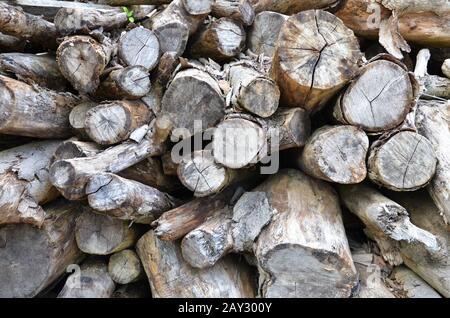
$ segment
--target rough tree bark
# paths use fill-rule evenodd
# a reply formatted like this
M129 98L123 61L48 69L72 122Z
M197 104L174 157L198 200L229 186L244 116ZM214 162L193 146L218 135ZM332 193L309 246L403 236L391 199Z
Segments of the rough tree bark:
M8 52L21 52L24 50L26 43L27 42L17 37L10 35L4 34L0 32L0 51L5 53Z
M45 207L45 220L40 228L25 224L11 224L3 226L0 230L0 265L2 269L0 273L0 297L4 298L19 297L33 297L57 279L65 272L68 265L75 264L81 260L82 254L76 244L74 232L75 218L79 215L80 205L62 200L53 203Z
M0 133L41 138L63 138L71 136L69 121L69 114L73 106L75 106L79 100L76 96L69 93L59 93L36 86L32 86L22 82L0 75L0 112L2 115L0 121Z
M368 176L374 182L379 185L395 191L414 191L427 185L435 174L437 160L432 144L424 137L412 131L395 131L384 136L372 144L369 154L368 163Z
M178 242L168 242L159 240L153 231L149 231L137 242L137 251L149 279L153 297L160 298L160 297L169 298L175 297L180 298L184 297L199 298L211 297L222 298L239 298L254 297L255 293L252 276L247 265L235 259L228 257L218 262L212 267L205 269L193 269L182 257Z
M212 4L211 11L211 15L218 18L225 17L231 18L237 20L246 26L250 26L253 22L255 17L255 13L250 1L251 0L217 0Z
M108 265L108 270L109 274L114 281L119 284L128 284L137 281L145 277L144 271L139 258L137 254L132 250L124 250L111 255Z
M160 52L160 44L158 39L154 32L144 27L137 27L125 33L120 39L118 45L118 56L127 66L140 66L144 67L149 71L153 69L158 63Z
M301 107L313 112L321 107L345 85L356 73L362 56L357 39L351 30L346 27L340 20L330 13L318 10L310 10L291 16L281 28L272 64L271 75L278 83L282 96L281 101L283 105L294 107Z
M325 126L316 130L308 140L298 160L298 164L301 169L312 176L327 181L344 184L349 184L358 183L364 180L367 174L366 165L366 156L369 145L369 141L367 135L359 128L352 126Z
M45 220L46 214L40 205L50 201L59 195L52 186L49 180L48 170L50 165L53 154L61 143L58 141L44 141L27 144L0 152L0 224L13 223L29 223L40 227Z
M259 287L262 297L349 297L352 289L357 284L357 274L351 256L350 251L342 222L341 213L337 196L329 185L311 178L297 170L282 170L276 175L272 176L253 191L264 191L272 209L276 211L270 224L264 228L258 237L254 248L260 274Z
M313 9L326 9L334 6L341 1L335 0L309 0L305 1L291 0L250 0L253 5L256 12L267 11L272 11L290 15L303 11Z

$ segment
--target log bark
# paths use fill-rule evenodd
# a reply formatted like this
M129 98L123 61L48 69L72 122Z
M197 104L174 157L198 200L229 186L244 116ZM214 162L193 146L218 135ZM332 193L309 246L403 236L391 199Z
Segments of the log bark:
M5 34L14 36L42 45L43 47L53 49L56 45L56 39L58 34L54 24L40 17L29 14L25 12L19 7L12 6L2 2L0 5L0 28L2 33Z
M60 70L63 75L73 86L77 90L81 93L92 93L98 88L100 81L100 76L103 72L111 57L112 51L112 45L110 39L104 38L102 44L89 36L78 35L67 37L59 46L57 52L57 60Z
M70 139L61 143L55 151L51 162L55 162L59 160L71 159L76 158L93 156L99 153L103 150L100 146L95 143L76 140L70 140Z
M272 11L290 15L303 11L313 9L325 9L336 6L339 1L335 0L309 0L305 1L289 0L250 0L252 3L256 12L258 13L262 11Z
M158 298L181 298L185 297L194 298L206 298L210 297L219 298L250 298L255 296L255 294L252 277L247 265L229 257L218 262L215 266L205 269L195 269L186 263L182 257L179 244L175 242L168 242L159 240L153 231L148 231L138 242L137 247L137 251L149 279L153 297Z
M233 249L233 240L231 234L231 208L224 208L226 209L220 210L210 217L201 225L187 234L186 235L181 242L181 252L184 259L192 267L201 269L213 266L225 255Z
M367 174L366 165L366 156L369 145L369 140L365 133L359 128L352 126L326 126L316 130L308 140L298 160L298 166L304 171L310 175L323 180L343 184L351 184L358 183L364 180Z
M122 68L117 70L113 70L104 81L102 81L98 89L95 93L96 97L106 100L124 99L133 100L141 98L149 93L151 85L149 74L146 68L142 66L129 66L131 67Z
M358 126L370 133L378 133L396 128L401 125L415 103L418 94L416 81L413 76L402 63L387 55L382 55L373 59L366 64L342 95L338 98L333 111L333 116L341 123ZM386 108L386 103L389 103L390 107Z
M50 165L53 154L61 143L58 141L43 141L27 144L0 152L0 224L15 223L29 223L37 226L41 226L45 220L46 214L41 205L56 198L58 194L52 186L49 180L48 170Z
M89 204L97 213L106 215L120 219L140 223L149 224L157 218L164 212L172 209L179 204L178 200L167 194L151 187L135 181L126 179L110 173L99 173L93 175L89 180L86 186L86 192Z
M440 210L443 216L450 221L450 131L448 120L450 113L450 104L445 102L433 101L426 101L420 100L418 106L415 119L418 132L429 140L433 146L436 154L437 160L436 173L429 186L428 190L436 205Z
M269 225L264 228L258 237L254 248L260 274L259 289L262 297L349 297L352 289L357 284L357 274L351 256L350 251L342 222L341 213L337 196L330 186L321 181L315 180L296 170L283 170L268 179L253 191L263 191L267 196L271 208L277 211ZM310 230L313 224L314 230Z
M432 258L426 253L418 249L413 245L403 247L401 251L405 265L411 269L444 297L450 297L450 281L449 277L450 267L450 259L448 251L448 245L450 241L450 228L448 224L445 224L440 215L440 211L434 204L426 192L418 192L413 196L407 193L396 192L392 194L393 198L407 209L414 224L434 234L442 239L447 245L447 252L441 259Z
M68 117L73 106L75 106L79 99L75 96L69 93L60 93L34 86L0 75L0 94L1 98L0 107L0 112L3 116L0 120L0 133L41 138L64 138L71 135Z
M271 75L278 83L282 96L281 101L283 105L291 107L302 107L309 111L315 111L322 106L342 88L356 73L362 56L357 39L351 30L346 27L340 20L330 13L318 10L310 10L291 16L283 25L280 32L272 64Z
M424 137L412 131L404 131L394 132L382 137L371 145L368 161L368 175L371 181L379 185L395 191L414 191L427 185L435 174L437 160L432 144Z
M79 200L85 198L85 186L92 174L104 172L117 173L126 169L149 157L161 155L164 151L165 147L165 141L171 129L161 124L157 119L152 122L150 130L141 142L127 141L119 145L111 147L91 157L60 160L54 163L50 169L50 179L53 185L60 190L65 197L72 200Z
M10 52L21 52L25 49L26 41L23 40L17 37L5 34L4 34L0 32L0 51L5 53Z
M106 262L102 259L92 257L84 262L80 267L80 272L75 271L75 273L69 276L63 288L58 295L58 298L110 298L114 292L115 284L109 274Z
M75 218L79 215L80 205L62 200L53 203L45 207L45 220L40 228L25 224L11 224L4 226L0 229L0 264L2 269L0 273L0 297L4 298L19 297L34 297L45 288L51 284L64 273L68 265L75 264L81 260L82 254L76 244L74 232Z
M211 11L211 15L218 18L225 17L231 18L241 22L244 26L248 26L252 25L255 17L255 13L250 0L217 0L212 4Z
M114 281L119 284L128 284L137 281L145 277L144 271L139 258L137 254L132 250L124 250L119 252L112 255L109 260L108 266L108 270L109 274Z
M125 249L135 244L138 238L139 232L136 227L130 227L128 222L112 217L94 213L91 209L87 209L76 219L75 232L76 241L79 249L86 253L96 255L108 255Z
M184 128L188 130L190 135L194 135L194 121L201 121L202 129L210 128L216 124L225 114L225 99L216 80L206 72L195 68L191 68L177 73L166 90L162 100L161 113L169 116L173 122L174 128Z
M202 57L206 58L210 58L216 61L227 61L236 56L241 52L245 45L246 38L246 34L241 23L235 20L228 18L221 18L212 21L208 24L201 26L198 32L192 41L192 43L189 49L189 54L196 58Z
M68 83L67 82L60 72L54 56L47 54L43 54L39 55L22 53L4 53L0 55L0 70L8 74L13 74L17 79L32 85L34 83L46 88L59 91L65 91Z
M340 196L345 206L353 213L359 217L366 227L365 232L378 243L384 259L393 265L400 265L403 261L400 249L407 244L414 245L417 249L421 249L425 251L433 257L439 257L445 250L440 239L431 233L416 226L412 223L405 208L366 185L363 184L359 185L352 185L339 187Z
M438 293L423 280L413 272L407 268L403 266L394 269L392 275L391 273L390 278L400 290L399 292L403 294L408 298L443 298Z
M233 65L229 68L228 75L232 89L231 98L232 105L238 109L243 109L243 110L264 118L272 116L278 108L280 93L278 86L273 80L249 66L241 63L240 64Z
M154 32L144 27L137 27L127 32L120 38L118 46L118 55L125 64L129 66L140 66L144 67L149 71L153 69L158 63L160 51L160 43Z
M120 100L122 101L105 102L88 110L85 117L85 130L90 139L101 145L112 145L128 139L133 131L141 126L149 123L153 116L151 110L142 101L132 101Z
M263 54L271 59L275 53L275 49L280 31L285 22L289 17L289 16L275 12L269 11L262 11L256 15L254 22L250 28L247 37L247 48L257 55Z

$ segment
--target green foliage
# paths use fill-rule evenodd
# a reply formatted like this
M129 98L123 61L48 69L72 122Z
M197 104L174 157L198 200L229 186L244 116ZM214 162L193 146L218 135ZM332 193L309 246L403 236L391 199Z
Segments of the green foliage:
M129 9L129 8L124 6L123 8L122 6L122 10L126 13L128 20L130 23L134 23L135 19L134 18L134 11Z

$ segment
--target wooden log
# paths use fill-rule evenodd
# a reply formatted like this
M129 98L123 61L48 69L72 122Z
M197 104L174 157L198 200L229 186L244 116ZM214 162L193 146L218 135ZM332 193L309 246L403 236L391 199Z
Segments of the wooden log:
M327 181L344 184L349 184L358 183L364 180L367 174L366 165L366 156L369 145L369 141L367 135L359 128L352 126L326 126L316 130L308 140L297 162L298 166L304 171L314 177Z
M250 1L251 0L217 0L212 4L211 11L211 15L218 18L225 17L231 18L241 22L244 26L248 26L252 25L255 17L255 13Z
M138 99L146 95L150 91L151 85L149 74L146 68L142 66L129 66L131 67L122 68L117 70L113 70L104 81L103 80L95 93L96 96L102 99L112 100L117 99L126 99L131 100Z
M380 29L381 22L390 18L394 12L398 15L398 22L396 25L398 32L406 41L427 46L449 47L450 43L450 36L448 32L449 18L448 19L449 5L444 1L436 2L424 2L404 0L402 1L383 1L374 3L370 0L349 0L342 4L344 5L335 13L341 20L359 36L366 37L370 39L377 39Z
M197 198L176 208L166 212L158 219L151 224L157 237L162 240L175 240L183 237L188 233L204 223L205 220L212 215L227 208L228 205L236 192L236 187L230 187L219 193L209 197Z
M341 217L341 213L337 196L331 187L323 182L311 178L299 171L288 168L270 177L254 191L264 191L272 209L277 211L270 224L265 227L258 237L254 248L260 274L259 289L262 297L349 297L352 289L357 284L357 274L351 256Z
M203 57L212 59L216 61L225 61L237 56L241 52L245 45L246 38L246 34L241 23L235 20L228 18L218 18L220 19L213 20L208 24L202 25L193 40L189 50L189 54L196 58Z
M382 137L371 145L368 160L368 175L371 181L379 185L395 191L414 191L427 185L434 175L436 168L436 156L432 144L424 137L412 131L407 131L403 130L394 132Z
M448 78L450 79L450 59L446 59L442 65L441 69L442 69L443 74Z
M108 272L108 268L106 262L102 259L92 257L84 262L80 267L80 272L75 271L71 276L69 276L64 286L58 295L58 298L110 298L114 292L115 284Z
M127 141L115 146L109 148L93 156L84 158L77 158L57 161L50 167L50 179L53 185L67 198L73 200L79 200L85 198L85 186L92 174L104 172L117 173L126 169L134 165L148 157L161 155L164 151L165 145L165 141L169 133L170 128L161 125L159 120L154 120L151 124L151 128L145 137L141 142Z
M0 228L0 264L2 269L0 273L0 297L4 298L19 297L33 297L55 281L66 271L66 267L71 264L75 264L81 260L82 254L76 244L74 232L75 220L79 213L81 207L77 204L61 200L45 206L45 219L40 228L26 224L9 224Z
M137 254L132 250L127 249L116 253L112 255L109 260L108 266L108 270L109 274L114 281L119 284L128 284L137 281L145 277L144 271L139 258Z
M195 268L205 268L213 266L226 254L233 249L233 240L231 234L231 208L224 208L226 209L220 210L210 217L202 224L195 229L191 231L185 236L181 242L181 252L184 259L190 265Z
M127 32L120 38L118 46L118 55L125 64L129 66L140 66L144 67L149 71L153 69L158 63L160 51L160 44L158 39L154 32L144 27L137 27Z
M122 101L105 102L88 110L85 117L85 130L90 139L101 145L112 145L128 139L133 131L141 126L149 123L153 115L147 105L140 101L134 101L120 100Z
M82 93L92 93L97 89L100 82L100 77L109 61L112 53L112 45L110 39L104 38L102 44L89 36L78 35L67 37L59 46L57 52L57 60L60 70L63 75L73 86L77 90Z
M278 83L281 93L281 103L286 106L293 107L302 107L309 111L314 111L327 103L356 73L362 56L357 39L351 30L346 27L340 20L330 13L318 10L310 10L291 16L281 28L272 64L271 75Z
M317 1L311 0L304 1L290 0L250 0L252 3L256 12L258 13L262 11L272 11L290 15L303 11L313 9L326 9L335 6L340 1L332 0L321 0Z
M43 47L53 49L56 45L56 39L58 34L54 24L40 17L29 14L23 11L21 8L9 5L4 2L0 3L0 29L3 34L15 36L43 46Z
M428 101L420 100L418 106L415 119L418 132L429 140L433 146L436 154L437 160L436 173L429 186L428 190L436 205L447 220L450 220L450 130L448 120L450 113L450 103L435 101Z
M54 56L47 54L40 54L40 55L21 53L4 53L0 55L0 71L6 72L8 74L14 74L15 78L16 78L31 85L35 83L43 87L59 91L65 91L67 86L67 82L60 72Z
M85 253L96 255L108 255L125 249L135 244L138 238L139 232L136 227L130 227L128 222L112 217L95 213L92 210L88 209L77 218L75 228L75 236L78 247Z
M186 48L189 37L195 33L200 25L208 15L208 12L205 13L205 7L201 8L203 13L198 13L193 10L190 13L186 6L186 3L192 3L192 9L196 6L195 1L173 0L166 8L153 18L150 22L149 28L154 31L159 40L161 53L170 52L176 52L178 57L182 55ZM207 4L206 11L209 3L209 8L212 2L213 1L201 1L202 4Z
M101 146L100 146L95 143L76 140L70 140L70 139L61 143L55 151L51 162L55 162L59 160L69 159L83 157L88 157L93 156L101 152L102 150Z
M262 11L255 16L254 22L250 28L247 37L247 48L257 55L262 55L272 58L275 52L275 49L281 28L289 16L275 12L269 11Z
M421 93L423 98L439 98L450 99L450 79L446 77L437 76L428 74L428 63L431 57L430 50L428 49L423 49L419 51L417 56L415 69L414 74L420 83L422 92Z
M167 89L163 97L161 107L161 113L169 116L173 123L174 128L183 128L187 129L191 136L194 134L194 121L201 121L202 129L210 128L216 124L225 114L225 99L216 80L206 72L195 68L191 68L179 72L173 79Z
M149 280L152 292L152 296L156 298L180 298L184 297L195 298L206 298L210 297L219 298L250 298L255 296L255 293L252 276L247 265L233 258L229 257L221 260L212 267L204 269L193 269L182 257L178 242L168 242L158 239L153 231L149 231L137 242L137 252L141 260Z
M5 53L8 52L21 52L24 50L26 43L27 42L17 37L5 34L4 34L0 32L0 51Z
M445 251L441 241L433 234L412 224L405 208L381 194L367 185L362 184L355 185L339 186L339 192L340 196L345 206L353 213L359 217L366 227L365 232L378 243L384 259L392 265L400 265L403 261L402 256L399 249L406 244L412 244L428 253L437 257Z
M0 133L5 134L43 138L64 138L71 135L68 117L72 107L80 100L77 97L69 93L60 93L34 86L0 75L0 111L2 114L0 121Z
M46 214L40 205L50 201L56 198L58 194L52 186L49 180L48 170L50 165L53 154L57 148L61 143L58 141L41 141L27 144L0 152L0 224L15 223L29 223L37 226L41 226L45 220Z
M89 180L86 186L86 192L89 204L98 213L114 217L123 220L127 220L139 223L149 224L157 218L164 212L172 209L178 205L179 201L171 196L154 188L135 181L126 179L110 173L99 173L93 175Z
M342 95L338 98L333 111L333 116L341 123L358 126L368 132L377 133L390 130L401 125L415 103L418 94L417 85L413 76L402 63L387 55L383 55L374 59L364 66L356 78L352 80L349 86ZM390 103L390 107L386 108L386 103Z
M243 110L264 118L272 116L278 108L280 93L278 86L274 81L248 65L239 63L229 68L228 75L232 89L231 98L232 105L238 109L243 109Z
M393 198L408 210L412 222L416 225L438 236L447 246L447 253L442 258L438 259L432 257L427 253L412 245L403 246L401 250L402 256L406 266L411 269L444 297L450 297L450 281L449 277L450 267L450 260L448 250L450 239L450 229L449 225L444 223L439 210L433 203L429 195L425 192L417 191L413 197L407 193L397 192L392 194Z
M69 115L69 121L70 125L75 133L79 136L85 139L89 138L85 130L86 117L86 113L98 104L90 101L86 101L79 104L73 107Z
M399 292L403 293L407 298L443 298L438 293L423 280L412 271L406 267L402 266L394 268L390 278L400 290Z

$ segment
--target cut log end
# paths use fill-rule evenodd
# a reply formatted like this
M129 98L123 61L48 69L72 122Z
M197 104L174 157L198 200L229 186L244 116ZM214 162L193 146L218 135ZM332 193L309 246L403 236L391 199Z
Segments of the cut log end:
M118 53L121 60L128 66L142 66L151 71L157 64L159 59L160 49L159 41L153 31L142 27L137 27L127 32L120 40L118 46Z

